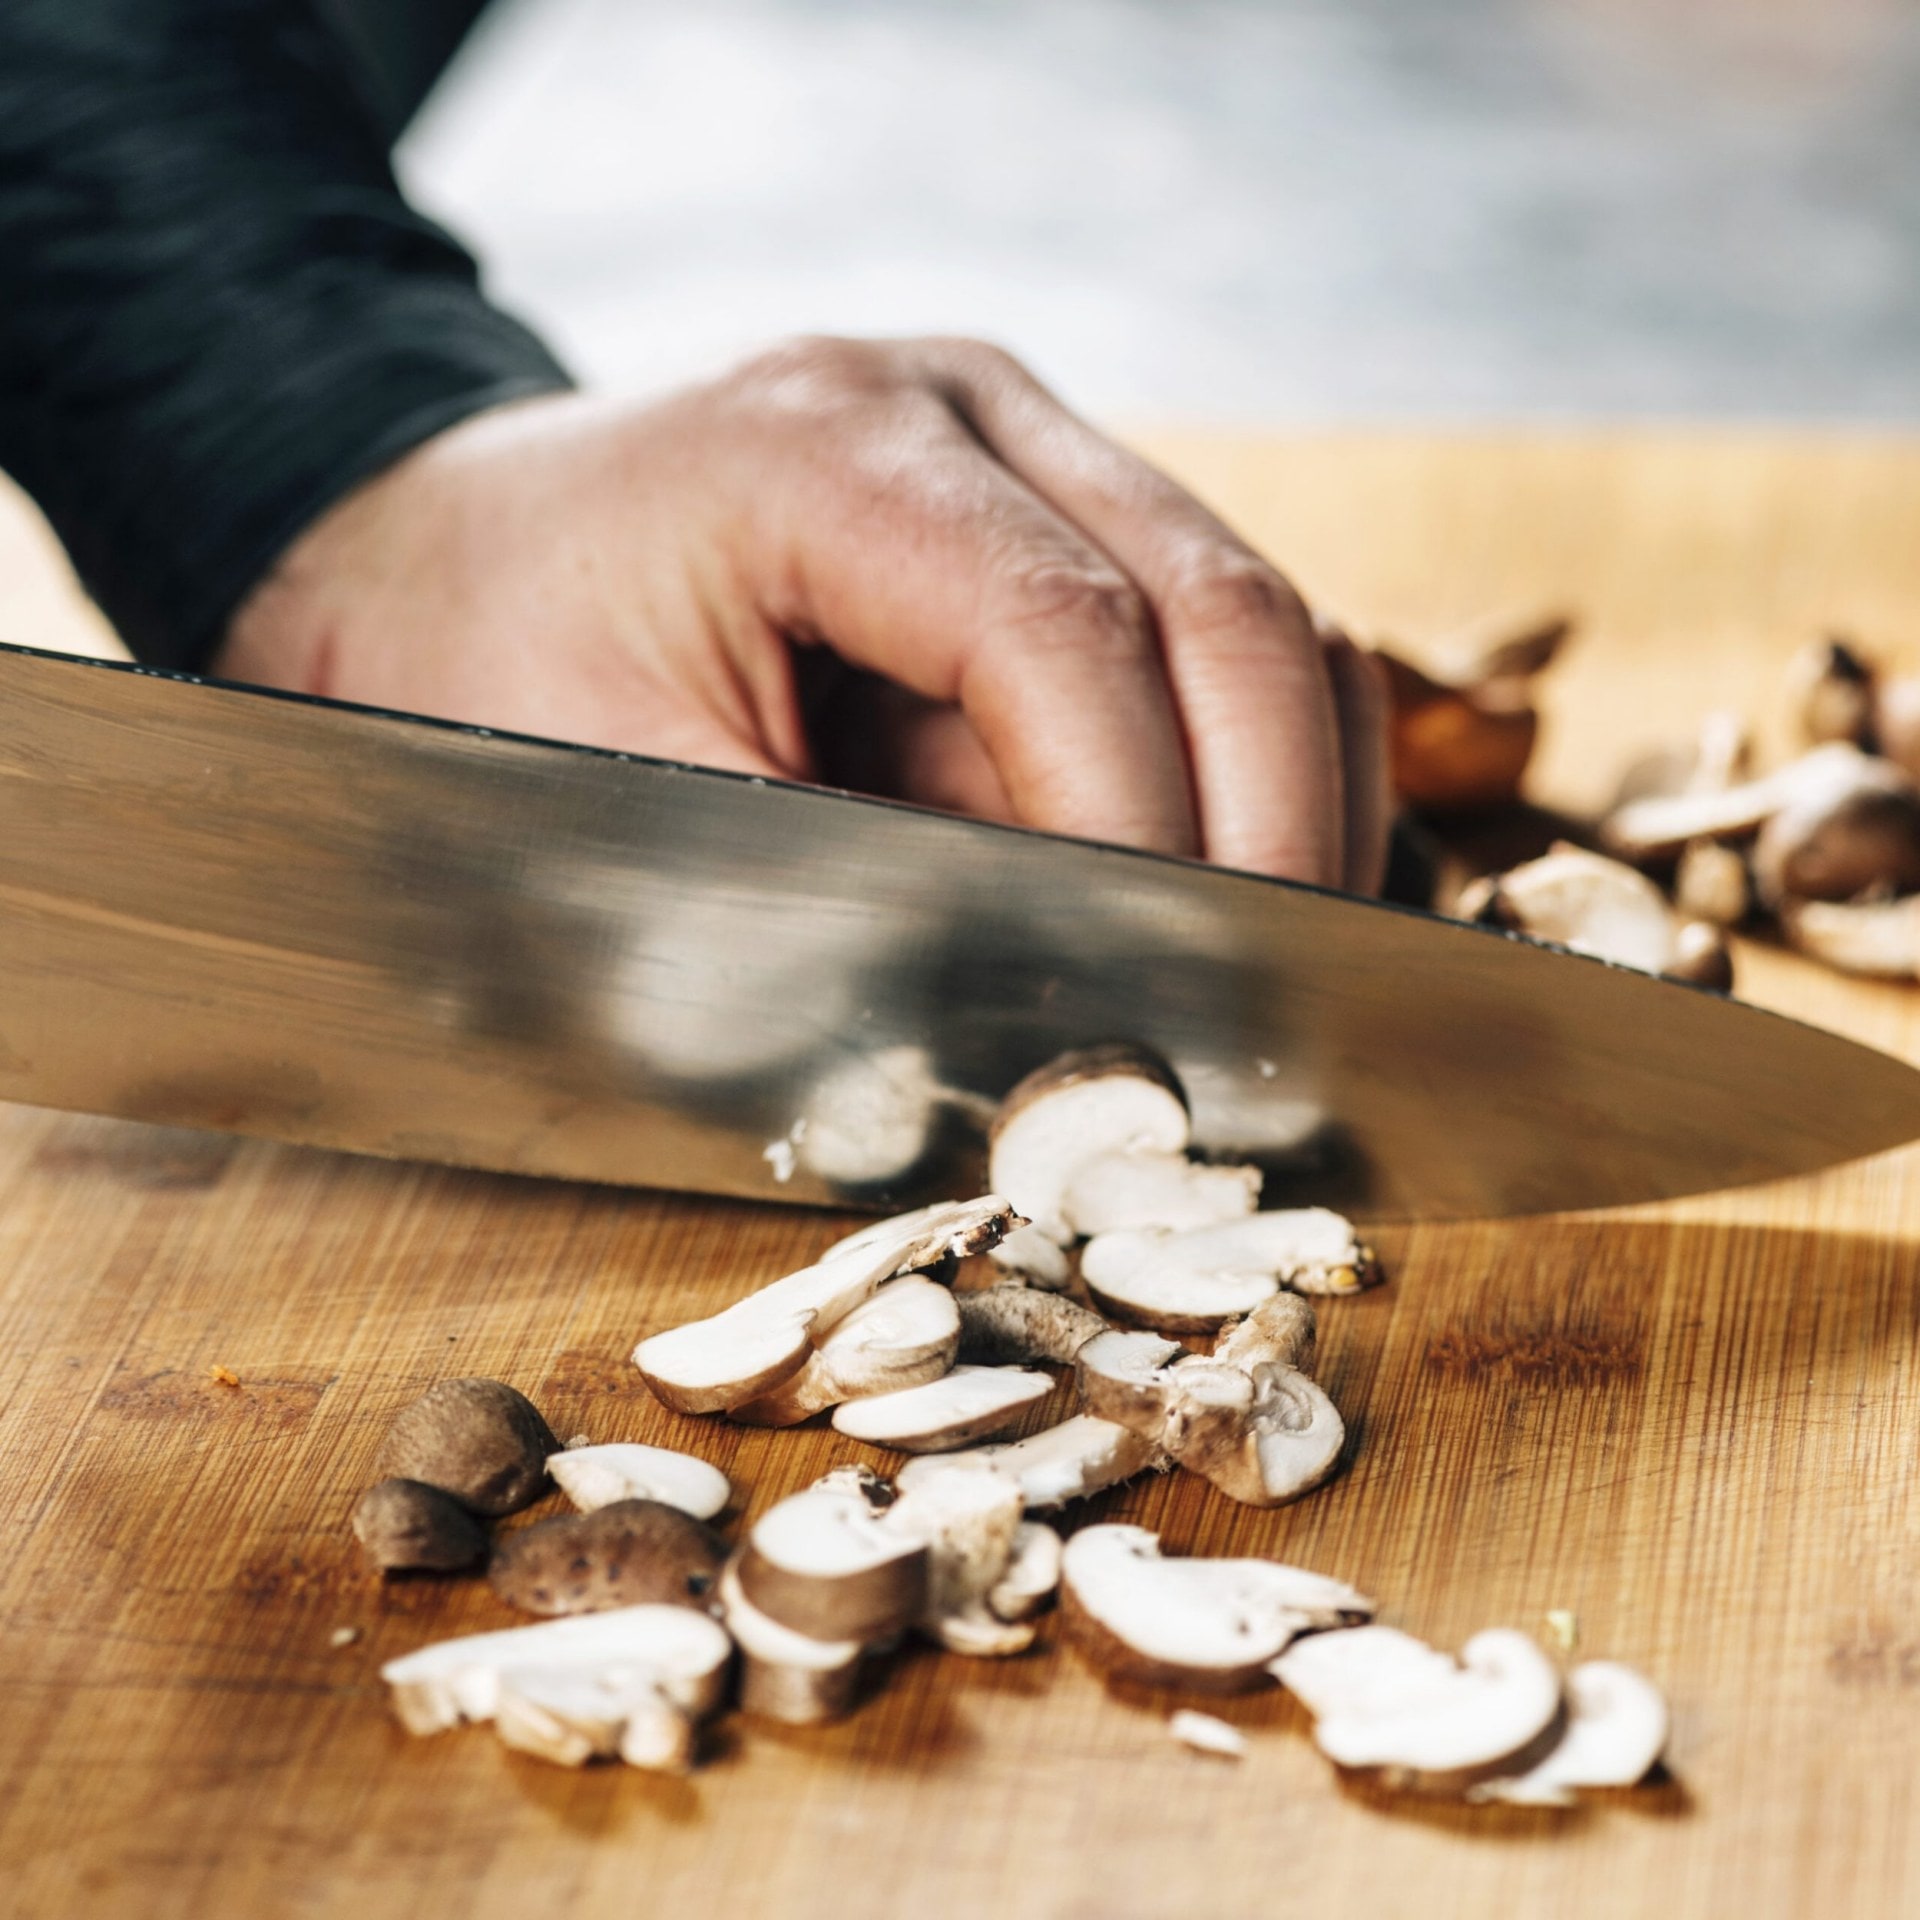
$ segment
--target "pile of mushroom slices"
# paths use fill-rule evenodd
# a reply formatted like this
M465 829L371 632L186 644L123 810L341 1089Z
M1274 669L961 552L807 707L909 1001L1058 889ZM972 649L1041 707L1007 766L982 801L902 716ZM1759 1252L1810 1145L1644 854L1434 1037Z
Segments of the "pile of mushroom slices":
M1732 979L1724 933L1736 929L1776 933L1790 946L1841 971L1883 978L1920 979L1920 680L1887 676L1842 641L1824 641L1804 651L1794 665L1793 715L1809 750L1763 774L1754 773L1747 728L1730 713L1709 714L1690 749L1650 754L1629 769L1595 835L1604 853L1560 846L1541 859L1477 882L1463 892L1454 911L1642 969L1725 989Z
M1571 1806L1578 1790L1633 1786L1655 1767L1666 1744L1669 1715L1659 1690L1632 1669L1610 1662L1585 1662L1563 1676L1529 1635L1498 1628L1475 1635L1456 1658L1394 1628L1371 1624L1375 1602L1337 1580L1261 1558L1164 1558L1156 1535L1134 1525L1084 1527L1065 1545L1061 1601L1069 1636L1091 1661L1113 1677L1219 1693L1243 1691L1279 1681L1313 1714L1315 1744L1344 1773L1397 1790L1544 1807ZM1237 1754L1239 1743L1206 1738L1217 1723L1172 1729L1202 1750Z

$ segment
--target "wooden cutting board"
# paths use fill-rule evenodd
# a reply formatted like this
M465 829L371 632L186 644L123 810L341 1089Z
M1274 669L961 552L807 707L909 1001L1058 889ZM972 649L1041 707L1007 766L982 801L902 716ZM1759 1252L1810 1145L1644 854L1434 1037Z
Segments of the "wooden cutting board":
M1278 1693L1220 1706L1253 1742L1240 1765L1194 1757L1167 1737L1168 1697L1107 1689L1056 1643L1008 1663L909 1653L853 1719L818 1733L729 1722L713 1763L685 1782L605 1769L575 1775L509 1755L480 1730L410 1741L388 1718L375 1669L394 1652L504 1619L480 1583L380 1584L362 1571L344 1522L391 1411L443 1375L491 1373L531 1391L560 1432L681 1444L722 1464L758 1509L856 1448L819 1433L744 1433L664 1414L624 1361L637 1333L694 1315L804 1259L837 1223L795 1211L477 1177L16 1109L0 1113L0 1908L13 1915L822 1915L1136 1920L1175 1915L1890 1915L1920 1911L1920 1538L1913 1471L1920 1418L1917 1159L1907 1152L1794 1186L1610 1216L1382 1230L1391 1285L1323 1312L1323 1375L1358 1438L1352 1467L1324 1492L1275 1515L1235 1508L1186 1477L1152 1481L1097 1507L1163 1529L1175 1549L1270 1552L1345 1576L1384 1598L1388 1618L1447 1644L1493 1622L1540 1630L1550 1608L1577 1614L1581 1649L1642 1665L1673 1698L1672 1777L1656 1788L1552 1815L1395 1803L1338 1787ZM1766 713L1791 646L1831 626L1920 663L1920 448L1884 442L1630 436L1582 439L1162 443L1157 449L1359 628L1423 644L1481 621L1567 604L1588 628L1555 685L1544 791L1592 798L1628 747L1681 736L1709 703ZM1778 955L1744 954L1748 992L1888 1047L1920 1053L1915 993L1840 982Z

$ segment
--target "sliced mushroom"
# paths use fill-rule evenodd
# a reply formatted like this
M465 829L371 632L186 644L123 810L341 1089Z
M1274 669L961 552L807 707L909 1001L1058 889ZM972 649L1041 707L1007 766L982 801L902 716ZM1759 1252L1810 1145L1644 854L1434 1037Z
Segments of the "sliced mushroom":
M1145 1050L1131 1045L1106 1045L1066 1053L1023 1079L1004 1099L990 1132L989 1177L992 1185L1049 1237L1064 1244L1074 1237L1063 1207L1066 1190L1074 1175L1089 1161L1113 1153L1184 1153L1191 1126L1184 1094L1169 1065Z
M1597 1661L1575 1666L1565 1679L1567 1723L1558 1741L1532 1769L1517 1776L1492 1779L1469 1789L1469 1797L1520 1805L1556 1807L1574 1804L1575 1789L1632 1787L1644 1779L1661 1758L1670 1731L1667 1705L1658 1688L1636 1671L1618 1663Z
M1062 1214L1077 1235L1090 1236L1128 1228L1194 1229L1215 1225L1251 1214L1257 1207L1263 1177L1259 1167L1197 1163L1178 1153L1140 1153L1102 1155L1081 1165L1069 1178L1062 1197Z
M1168 1722L1168 1732L1177 1742L1195 1752L1214 1757L1236 1760L1244 1758L1248 1750L1247 1738L1239 1729L1215 1716L1181 1708L1171 1715Z
M1752 909L1752 881L1746 857L1740 850L1719 842L1704 839L1689 842L1680 855L1673 882L1674 907L1684 918L1723 927L1739 926Z
M1811 743L1843 742L1869 747L1874 733L1875 673L1870 663L1842 638L1834 637L1811 643L1796 655L1788 670L1789 696L1805 738Z
M1666 978L1709 988L1719 992L1731 992L1734 980L1732 954L1725 936L1719 927L1703 921L1693 921L1681 925L1676 932L1673 958L1665 971Z
M1056 1592L1060 1582L1064 1544L1059 1534L1047 1524L1023 1519L1017 1530L1008 1564L986 1595L989 1611L1005 1622L1027 1621L1043 1610Z
M844 1402L834 1411L833 1428L848 1437L910 1453L948 1452L1006 1432L1053 1390L1049 1375L1021 1368L959 1365L939 1379L920 1386Z
M844 1188L859 1189L899 1181L925 1158L946 1097L926 1049L909 1043L841 1057L815 1078L804 1095L802 1119L789 1134L799 1165Z
M468 1378L441 1381L397 1414L378 1458L378 1477L418 1481L442 1490L476 1513L496 1518L530 1504L547 1489L547 1457L559 1450L559 1442L533 1404L514 1388L492 1379Z
M1385 672L1391 711L1391 759L1394 790L1411 806L1439 814L1501 805L1517 799L1539 728L1528 682L1549 664L1572 629L1569 621L1555 617L1498 646L1441 679L1383 650L1375 654Z
M1914 779L1920 780L1920 679L1908 676L1882 678L1878 684L1874 718L1875 750Z
M1891 763L1838 745L1820 749L1799 765L1820 762L1820 778L1804 773L1762 826L1753 850L1754 885L1761 900L1772 907L1787 899L1846 900L1875 889L1904 893L1920 888L1920 792L1909 777Z
M1920 894L1899 899L1856 903L1784 902L1779 913L1782 929L1791 946L1840 970L1862 976L1895 979L1920 978Z
M1150 1334L1113 1334L1086 1344L1075 1370L1081 1401L1089 1413L1113 1420L1244 1504L1273 1508L1320 1486L1336 1465L1345 1440L1344 1422L1324 1392L1305 1374L1267 1362L1239 1365L1184 1355L1181 1349Z
M581 1766L594 1759L619 1757L648 1770L681 1773L692 1766L696 1733L693 1718L663 1694L651 1672L623 1667L584 1669L564 1667L511 1668L499 1675L495 1730L503 1745L562 1765Z
M1546 855L1465 889L1458 904L1458 916L1520 933L1618 964L1653 973L1664 972L1673 960L1676 919L1657 886L1633 866L1562 843Z
M621 1500L590 1512L556 1516L504 1537L495 1547L489 1567L489 1582L501 1600L524 1611L544 1615L576 1614L653 1603L705 1606L726 1554L717 1537L701 1522L675 1507L649 1500Z
M983 1251L1019 1222L1002 1200L990 1195L974 1201L941 1204L870 1225L830 1249L817 1263L775 1282L713 1316L644 1339L632 1356L655 1396L679 1412L704 1413L733 1409L767 1394L806 1365L817 1340L886 1281L951 1255Z
M1559 1737L1564 1719L1561 1682L1549 1659L1528 1636L1510 1629L1488 1629L1467 1642L1458 1661L1393 1628L1365 1627L1349 1633L1309 1636L1274 1660L1271 1671L1315 1714L1315 1741L1342 1768L1370 1773L1387 1785L1420 1792L1455 1793L1492 1776L1527 1772Z
M1035 1225L1030 1224L1009 1235L988 1255L995 1265L1033 1287L1055 1290L1071 1284L1072 1268L1066 1249Z
M435 1643L386 1663L381 1669L397 1715L411 1734L426 1735L466 1722L491 1721L497 1708L500 1676L509 1670L566 1668L577 1671L623 1670L653 1674L662 1693L696 1721L714 1712L723 1698L732 1648L727 1632L709 1615L684 1606L648 1605L563 1618Z
M1020 1484L977 1457L969 1467L929 1476L902 1491L883 1521L888 1528L925 1544L928 1556L926 1598L919 1625L949 1652L994 1658L1021 1652L1033 1641L1034 1629L1030 1622L1004 1620L989 1607L988 1596L1009 1570L1024 1511Z
M957 1293L954 1300L962 1323L958 1358L965 1362L991 1365L1041 1362L1070 1366L1081 1344L1109 1328L1102 1316L1060 1295L1013 1283L1003 1283L987 1288Z
M1345 1583L1274 1561L1254 1558L1165 1558L1156 1535L1138 1526L1110 1524L1082 1528L1066 1542L1060 1590L1068 1633L1102 1671L1137 1681L1229 1692L1264 1685L1272 1662L1301 1635L1369 1620L1375 1603Z
M1253 1311L1283 1286L1300 1293L1351 1293L1380 1278L1373 1253L1356 1239L1351 1223L1324 1208L1259 1213L1221 1226L1182 1233L1159 1233L1137 1230L1105 1234L1088 1244L1082 1255L1082 1278L1098 1304L1124 1317L1164 1332L1207 1331Z
M389 1478L364 1491L353 1510L352 1525L371 1565L382 1573L412 1571L450 1572L475 1566L487 1557L488 1537L485 1528L469 1509L440 1489L411 1479Z
M706 1462L683 1452L636 1443L573 1446L551 1456L547 1463L550 1474L578 1509L589 1512L622 1500L651 1500L675 1507L699 1520L709 1520L725 1510L732 1493L726 1474Z
M860 1640L823 1641L795 1632L757 1609L741 1589L736 1565L730 1564L723 1572L717 1589L724 1619L742 1654L741 1708L746 1713L794 1725L809 1725L840 1717L853 1706L867 1649Z
M883 1489L870 1475L859 1481L837 1474L779 1502L752 1526L736 1562L741 1591L762 1613L797 1632L822 1641L872 1641L904 1628L923 1613L928 1589L929 1557L925 1543L885 1524Z
M960 1341L960 1318L950 1289L931 1280L913 1274L887 1283L833 1324L802 1368L767 1395L733 1408L732 1417L746 1424L777 1426L793 1425L827 1408L870 1394L884 1394L937 1381L950 1370Z
M1028 1510L1049 1509L1112 1487L1148 1469L1165 1465L1165 1457L1149 1442L1119 1424L1081 1414L1015 1442L976 1449L966 1453L929 1455L909 1461L896 1478L903 1493L930 1476L982 1458L1018 1483Z
M1309 1301L1292 1292L1279 1292L1242 1319L1223 1325L1211 1353L1211 1360L1249 1371L1260 1364L1271 1364L1311 1375L1317 1354L1317 1316Z

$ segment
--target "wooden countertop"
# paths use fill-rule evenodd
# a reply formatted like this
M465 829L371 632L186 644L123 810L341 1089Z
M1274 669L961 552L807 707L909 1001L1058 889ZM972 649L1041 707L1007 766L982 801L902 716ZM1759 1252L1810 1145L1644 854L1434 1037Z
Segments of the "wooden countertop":
M820 1733L729 1721L717 1761L688 1781L547 1768L472 1732L409 1741L388 1718L375 1669L391 1653L503 1617L479 1583L381 1585L363 1573L343 1521L391 1411L443 1374L494 1373L530 1390L561 1432L683 1443L720 1461L761 1507L851 1448L828 1435L744 1433L665 1415L624 1362L638 1332L686 1317L802 1260L834 1227L803 1212L512 1181L0 1108L0 1905L11 1914L317 1916L689 1914L1092 1920L1350 1915L1888 1915L1920 1911L1920 1825L1912 1817L1920 1706L1919 1158L1904 1152L1799 1185L1606 1216L1382 1231L1392 1284L1322 1314L1323 1375L1360 1437L1353 1468L1324 1492L1271 1516L1236 1508L1182 1476L1105 1503L1187 1549L1266 1550L1345 1576L1384 1598L1390 1618L1442 1642L1572 1609L1585 1651L1634 1661L1668 1687L1676 1713L1669 1784L1565 1815L1391 1804L1338 1789L1277 1692L1222 1707L1253 1739L1242 1765L1198 1759L1166 1736L1167 1697L1109 1692L1054 1642L1010 1663L908 1654L863 1712ZM1588 631L1556 682L1544 790L1589 797L1629 745L1680 735L1709 703L1765 711L1792 645L1833 626L1920 664L1920 446L1761 435L1157 442L1156 449L1360 628L1424 641L1480 620L1565 603ZM1766 953L1747 956L1750 994L1920 1058L1919 994L1844 982ZM0 638L100 635L53 576L20 567L36 538L0 500Z

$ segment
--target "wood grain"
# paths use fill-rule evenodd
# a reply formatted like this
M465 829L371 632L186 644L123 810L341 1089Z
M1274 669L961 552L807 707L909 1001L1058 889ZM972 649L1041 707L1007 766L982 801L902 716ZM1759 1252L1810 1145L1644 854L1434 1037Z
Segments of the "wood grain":
M1350 1578L1386 1598L1390 1618L1442 1640L1571 1608L1585 1649L1637 1662L1668 1686L1676 1713L1670 1782L1565 1814L1397 1805L1336 1787L1278 1694L1226 1705L1254 1743L1240 1766L1189 1755L1166 1736L1170 1697L1107 1690L1055 1644L1011 1663L909 1654L853 1720L817 1734L730 1722L714 1763L688 1782L548 1769L475 1732L410 1742L387 1718L375 1669L391 1653L501 1618L475 1583L379 1584L361 1571L343 1522L391 1412L436 1377L496 1373L533 1392L560 1431L684 1444L719 1461L761 1505L857 1448L826 1435L741 1432L666 1415L623 1362L637 1333L689 1316L800 1260L834 1230L817 1215L394 1166L18 1109L0 1117L0 1908L18 1915L738 1914L1147 1920L1170 1915L1892 1915L1920 1911L1920 1832L1912 1818L1920 1685L1915 1155L1904 1152L1805 1183L1621 1215L1387 1230L1388 1288L1323 1313L1324 1376L1358 1435L1352 1467L1322 1494L1271 1516L1236 1509L1187 1478L1153 1482L1097 1506L1165 1529L1176 1548L1268 1550ZM1158 449L1356 624L1425 645L1482 620L1565 602L1589 624L1557 687L1543 774L1550 794L1589 797L1625 748L1686 727L1708 702L1764 710L1788 649L1830 623L1895 652L1920 648L1920 449L1892 443L1673 437L1491 441L1172 442ZM1755 995L1920 1057L1915 994L1836 981L1778 955L1747 955Z

